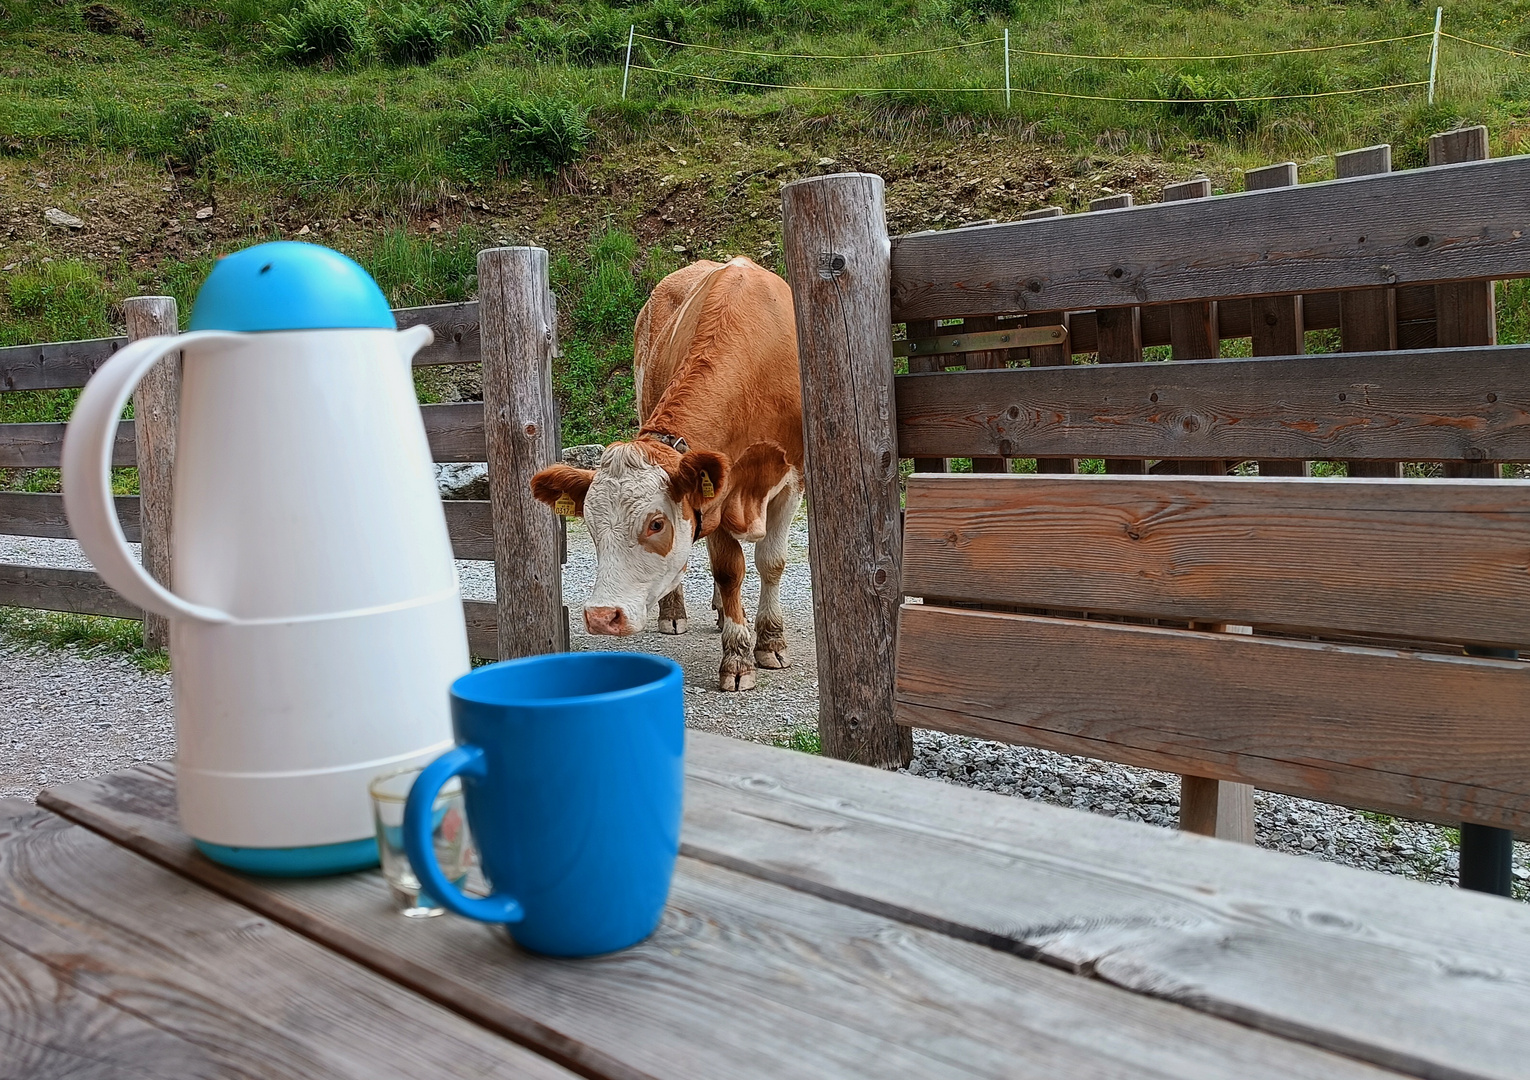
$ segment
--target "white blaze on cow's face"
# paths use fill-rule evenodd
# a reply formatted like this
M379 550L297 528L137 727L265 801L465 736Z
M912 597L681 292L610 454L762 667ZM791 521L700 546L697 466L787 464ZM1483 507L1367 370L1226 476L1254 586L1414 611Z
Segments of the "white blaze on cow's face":
M645 441L641 444L618 443L608 447L595 473L558 466L538 474L532 483L537 497L554 505L561 494L575 499L595 546L597 564L594 588L583 612L587 629L591 634L624 636L644 629L648 609L680 583L694 546L695 512L707 500L701 478L705 474L714 496L722 487L724 464L718 455L695 451L683 456L665 445Z

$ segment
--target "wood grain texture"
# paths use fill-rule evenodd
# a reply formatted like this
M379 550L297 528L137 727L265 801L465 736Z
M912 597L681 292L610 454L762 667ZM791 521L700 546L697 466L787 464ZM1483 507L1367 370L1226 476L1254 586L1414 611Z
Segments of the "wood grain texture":
M1481 280L1530 275L1530 155L1221 196L1189 205L1169 202L1135 207L1106 215L1080 215L902 237L893 244L892 317L898 320L1108 307L1473 279Z
M481 359L481 333L479 303L474 301L393 310L400 331L416 325L429 325L434 332L434 341L415 353L412 362L414 367L475 363Z
M1346 352L1365 352L1395 349L1398 345L1397 289L1354 290L1340 295L1340 321L1341 349ZM1335 156L1336 172L1340 178L1387 173L1391 171L1390 146L1383 144ZM1401 462L1346 461L1348 475L1352 477L1402 477Z
M93 571L38 567L0 563L0 605L109 616L136 620L142 617L142 611L129 603L113 590Z
M903 775L889 774L693 731L688 734L685 845L692 855L845 903L1043 960L1105 981L1426 1077L1523 1077L1523 1047L1530 1043L1530 915L1527 906L1336 865Z
M1249 300L1251 351L1254 356L1285 356L1300 355L1306 353L1303 299L1301 295L1253 297ZM1245 190L1249 191L1294 186L1298 183L1298 171L1295 162L1285 162L1245 172ZM1259 476L1306 475L1308 463L1279 460L1260 460L1258 464Z
M420 410L434 462L482 462L487 460L487 447L484 431L484 408L477 401L445 404L423 405Z
M470 654L475 659L498 660L497 613L496 604L488 601L464 600L464 610Z
M1382 481L1242 478L972 478L914 476L908 484L904 558L906 594L962 601L1188 621L1284 627L1312 633L1349 634L1501 647L1530 646L1530 579L1525 572L1525 553L1530 550L1530 487L1518 481L1419 480L1405 485Z
M62 496L48 493L0 492L0 535L14 535L56 538L69 538L73 536L64 509ZM118 519L128 540L135 543L140 539L139 522L139 498L135 496L119 496L114 499Z
M0 1077L258 1077L262 1080L317 1080L323 1078L516 1077L571 1080L574 1075L276 924L49 812L13 801L0 808ZM373 905L386 909L388 900L379 886Z
M938 356L930 355L908 357L907 364L909 373L918 373L944 371L944 361ZM915 320L907 323L905 327L906 337L914 339L935 337L937 333L937 326L935 320ZM914 471L930 473L946 472L949 468L945 458L917 458L914 462Z
M63 439L67 423L12 423L0 424L0 468L57 468L60 464ZM134 421L127 420L119 422L113 446L112 466L131 467L136 465L136 437Z
M1182 831L1249 844L1255 843L1255 826L1253 788L1249 785L1191 775L1181 775L1179 826Z
M912 758L912 735L893 722L892 665L900 584L901 541L898 448L894 427L887 252L883 181L874 175L853 173L804 179L783 187L783 244L793 296L801 373L812 578L820 695L819 725L824 753L869 764L900 768ZM997 444L977 456L1005 456Z
M1142 767L1244 783L1297 796L1447 823L1470 821L1530 834L1530 733L1522 719L1530 705L1530 669L1518 661L1492 660L1093 621L1057 619L909 604L901 612L897 691L900 720L911 725L1015 742Z
M1530 346L1497 346L1492 348L1088 366L899 376L896 380L898 445L904 457L954 457L993 454L1007 441L1016 456L1271 459L1344 459L1434 461L1530 461Z
M0 347L0 391L77 388L83 386L99 367L128 341L124 336L66 342Z
M1210 359L1220 355L1220 332L1218 326L1218 309L1215 301L1196 301L1169 305L1169 320L1171 359L1176 361ZM1189 475L1224 475L1229 471L1230 462L1214 458L1197 460L1161 461L1153 467L1160 473L1179 473ZM1210 179L1199 178L1181 183L1168 185L1163 190L1163 202L1203 201L1211 196Z
M484 389L483 411L494 538L499 659L508 659L559 651L564 635L561 577L561 526L556 516L531 495L531 476L557 461L557 423L551 381L553 324L547 250L530 246L482 250L478 257Z
M142 378L133 393L136 456L140 494L141 561L149 575L168 589L172 587L172 530L173 488L183 356L178 350L161 358ZM129 342L153 336L170 336L179 332L177 300L168 296L143 296L124 299L122 305ZM158 650L169 648L169 622L164 616L145 611L142 638L145 649Z
M230 874L197 857L170 821L172 801L165 773L153 768L44 793L48 805L433 999L590 1076L689 1080L776 1078L1106 1078L1377 1078L1388 1073L943 934L684 856L680 861L663 923L650 940L612 956L572 962L535 957L514 949L494 929L450 917L407 927L375 901L380 885L373 874L306 882L259 881ZM867 854L896 864L891 849Z
M1497 339L1494 290L1491 281L1441 283L1435 287L1435 319L1436 343L1441 346L1481 346L1495 344ZM1485 160L1490 156L1487 127L1477 126L1436 135L1429 140L1429 160L1431 165ZM1447 465L1445 475L1455 477L1496 477L1499 473L1498 466L1482 462Z
M1098 362L1102 364L1141 363L1143 358L1142 312L1139 307L1103 309L1093 314L1096 332L1094 344ZM1110 474L1143 474L1146 470L1146 463L1140 459L1106 458L1104 462L1105 471ZM1114 209L1124 209L1135 204L1130 192L1090 201L1091 212ZM1081 320L1076 317L1072 321L1076 326Z
M494 557L494 540L490 502L486 500L469 500L445 499L443 505L454 554L457 559L491 561Z

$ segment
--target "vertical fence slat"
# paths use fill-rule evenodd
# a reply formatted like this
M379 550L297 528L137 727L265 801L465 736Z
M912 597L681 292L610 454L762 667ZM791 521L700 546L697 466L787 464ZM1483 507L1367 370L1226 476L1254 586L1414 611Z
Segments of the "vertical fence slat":
M1341 350L1346 352L1387 351L1398 348L1398 337L1395 288L1378 288L1340 293L1340 326ZM1382 144L1335 155L1336 175L1341 178L1388 173L1391 169L1390 144ZM1346 463L1349 477L1397 478L1402 475L1400 462L1370 461L1350 461Z
M944 362L937 353L928 355L908 357L908 368L911 373L939 372L944 370ZM938 332L935 320L914 320L906 323L905 335L908 340L918 340L936 337ZM945 458L915 458L913 464L915 472L945 472L949 469Z
M1305 352L1305 336L1303 301L1301 295L1253 297L1250 302L1251 353L1255 356L1280 356L1299 355ZM1294 162L1284 162L1245 172L1245 190L1250 191L1292 186L1299 182L1297 166ZM1278 460L1259 460L1258 467L1260 476L1305 476L1310 471L1307 462Z
M1216 302L1192 301L1169 305L1171 359L1176 360L1208 359L1220 356L1220 338L1217 322ZM1163 202L1184 201L1208 198L1212 193L1209 179L1200 178L1166 186L1163 191ZM1228 463L1220 460L1179 461L1173 469L1164 469L1184 475L1224 475L1228 469Z
M966 370L983 370L1007 367L1006 353L1002 351L984 351L964 354L964 366ZM975 457L971 459L973 473L1003 473L1008 471L1008 460L1002 457ZM961 333L979 333L999 329L999 319L993 316L964 318Z
M172 538L173 475L177 441L178 412L183 354L176 352L161 359L140 382L133 396L137 462L140 496L141 560L149 575L169 589L172 579ZM177 300L168 296L142 296L122 301L129 341L179 332ZM144 647L153 651L169 647L168 621L162 616L145 612L142 637Z
M797 180L783 188L783 239L799 343L815 623L820 693L819 727L824 754L884 767L902 767L912 758L912 732L895 724L893 702L896 617L902 599L900 506L891 355L890 243L886 229L883 180L876 175L852 173Z
M1142 362L1141 309L1136 307L1097 310L1096 314L1098 359L1101 364ZM1106 459L1104 463L1106 473L1140 475L1146 471L1146 463L1138 459ZM1091 212L1131 207L1135 202L1131 193L1121 193L1093 200L1089 203Z
M1181 779L1180 825L1182 830L1247 842L1254 842L1253 786L1185 775ZM1208 359L1221 355L1216 303L1199 301L1170 305L1171 356L1173 360ZM1211 194L1210 180L1202 178L1164 187L1163 198L1165 202L1208 198ZM1229 467L1228 461L1214 460L1179 461L1175 471L1182 475L1224 475ZM1194 629L1226 631L1224 624L1192 623Z
M560 532L557 518L531 496L530 477L557 459L556 408L552 397L551 364L554 341L546 249L531 247L510 247L481 250L478 261L486 447L494 539L499 658L505 659L557 651L563 647L566 629L561 592Z

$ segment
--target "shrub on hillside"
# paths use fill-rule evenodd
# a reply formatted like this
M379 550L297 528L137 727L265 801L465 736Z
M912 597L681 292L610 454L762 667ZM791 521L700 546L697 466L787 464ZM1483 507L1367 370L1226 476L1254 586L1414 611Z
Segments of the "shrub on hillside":
M532 16L520 20L515 42L534 58L543 61L561 60L564 56L565 28L557 22L541 16Z
M691 8L680 0L657 0L640 14L639 29L652 36L682 42L687 40L686 36Z
M1159 83L1160 96L1171 101L1164 107L1170 115L1180 119L1192 130L1207 137L1226 138L1245 134L1255 129L1267 111L1267 102L1228 99L1257 96L1257 90L1246 89L1241 92L1216 73L1201 74L1178 72L1163 76Z
M953 7L956 12L972 16L978 19L996 18L1009 19L1015 15L1016 6L1014 0L955 0Z
M312 63L339 60L365 51L368 43L366 6L359 0L307 0L303 5L272 23L270 49L277 58L297 63Z
M458 0L453 12L453 19L457 36L462 45L470 49L486 46L496 42L507 27L510 13L509 6L502 0Z
M480 170L491 170L503 175L514 173L534 173L551 174L579 159L592 137L587 111L574 102L560 97L533 95L526 97L495 97L482 99L470 105L466 129L458 146Z
M445 52L451 40L452 27L450 18L443 12L427 9L415 3L406 2L391 12L385 12L379 19L377 37L380 51L389 62L400 65L427 65Z
M769 13L762 0L718 0L707 10L709 21L722 28L740 30L765 28L769 21Z

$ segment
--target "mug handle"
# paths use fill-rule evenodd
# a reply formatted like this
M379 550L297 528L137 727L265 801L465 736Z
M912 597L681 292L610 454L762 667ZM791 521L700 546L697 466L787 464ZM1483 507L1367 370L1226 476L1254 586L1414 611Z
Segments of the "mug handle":
M469 897L444 875L436 858L432 838L435 824L433 808L440 791L447 781L456 776L484 779L488 776L485 754L479 746L465 745L452 749L425 768L412 786L406 802L403 832L406 852L423 889L450 911L473 920L492 923L516 923L523 919L524 913L520 903L508 895L495 893L483 898Z

